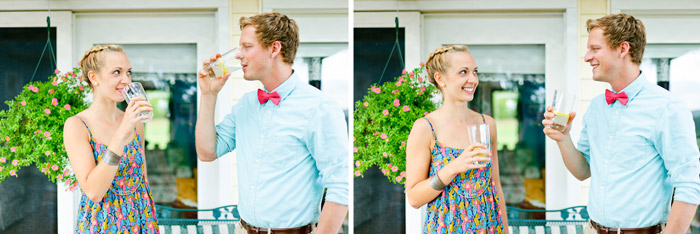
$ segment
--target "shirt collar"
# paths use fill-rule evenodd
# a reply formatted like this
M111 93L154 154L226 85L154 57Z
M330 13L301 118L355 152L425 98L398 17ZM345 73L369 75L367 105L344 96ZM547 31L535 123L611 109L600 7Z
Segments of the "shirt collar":
M292 75L280 85L272 91L272 92L276 91L280 96L280 103L291 93L299 82L299 78L298 77L294 71L292 71ZM270 93L270 92L263 87L263 91Z
M621 91L626 93L628 97L629 101L628 102L633 100L645 86L649 83L643 72L640 71L640 75L631 83ZM611 89L609 90L613 92L614 93L618 93Z

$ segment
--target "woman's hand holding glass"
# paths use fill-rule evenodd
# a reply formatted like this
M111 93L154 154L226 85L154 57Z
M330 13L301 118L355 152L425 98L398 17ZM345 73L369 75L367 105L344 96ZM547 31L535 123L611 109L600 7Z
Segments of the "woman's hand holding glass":
M478 169L486 167L488 162L490 162L492 153L486 145L478 143L474 143L465 149L458 157L454 159L445 166L449 168L451 173L455 175L474 169Z

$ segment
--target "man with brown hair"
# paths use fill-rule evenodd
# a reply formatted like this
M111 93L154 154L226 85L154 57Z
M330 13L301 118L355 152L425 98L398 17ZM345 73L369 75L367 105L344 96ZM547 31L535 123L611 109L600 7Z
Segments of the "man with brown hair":
M347 130L343 113L332 101L313 86L300 82L292 67L299 41L298 28L295 21L280 13L264 13L250 17L241 17L240 22L241 31L239 60L240 58L245 80L259 80L265 88L245 94L220 124L214 125L214 112L217 95L231 74L210 80L206 71L200 69L198 82L201 89L200 110L196 127L196 146L199 159L203 161L212 161L237 148L237 160L239 199L238 209L242 220L240 225L250 233L311 233L318 223L315 233L337 233L347 212L348 195ZM326 189L325 204L320 204L324 189ZM204 62L204 66L217 59L214 57Z
M664 89L648 81L639 68L646 43L644 26L640 20L625 14L614 14L586 22L589 35L587 44L588 50L584 59L592 66L593 80L609 83L612 89L594 98L583 118L583 129L576 149L569 133L575 113L570 113L569 121L563 133L545 126L543 133L557 142L566 167L579 181L591 177L588 210L591 220L588 233L685 233L700 201L700 157L691 113L683 103ZM552 110L549 106L542 123L546 126L552 125Z

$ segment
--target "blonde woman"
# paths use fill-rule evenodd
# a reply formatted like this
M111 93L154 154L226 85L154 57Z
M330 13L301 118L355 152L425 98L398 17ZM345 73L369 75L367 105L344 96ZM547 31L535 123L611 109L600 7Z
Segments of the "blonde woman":
M76 233L158 233L154 202L151 197L146 175L146 162L144 152L144 126L140 121L149 117L136 115L144 111L152 111L151 105L142 97L132 99L125 111L118 109L116 104L124 100L121 91L131 80L131 65L121 46L113 45L101 45L92 48L86 52L81 61L83 78L92 88L94 100L90 107L74 116L67 119L64 128L64 144L73 169L79 182L82 193L76 229Z
M407 175L406 188L409 202L415 209L427 204L424 233L507 233L507 223L504 199L499 178L497 151L481 144L468 144L467 126L475 124L488 123L491 133L496 133L496 126L493 118L468 109L468 102L473 100L475 91L479 83L476 62L465 46L454 45L436 49L429 57L425 65L431 82L442 93L443 105L433 112L415 121L408 139L407 148ZM496 135L491 134L491 145L497 145ZM480 157L479 153L490 157Z

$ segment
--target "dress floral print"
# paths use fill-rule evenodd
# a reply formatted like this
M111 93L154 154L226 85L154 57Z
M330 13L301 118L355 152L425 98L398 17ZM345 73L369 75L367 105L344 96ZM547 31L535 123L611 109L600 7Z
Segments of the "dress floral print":
M485 168L473 169L457 175L441 194L427 205L426 220L424 233L433 234L452 233L456 234L467 233L503 233L503 229L501 217L501 211L495 185L491 177L491 165L490 161ZM431 153L431 163L429 172L430 176L434 175L445 165L462 153L464 149L451 148L444 145L437 140L432 124L428 121L434 138L436 142Z
M131 233L159 233L156 217L155 206L147 182L143 180L143 169L144 159L141 150L140 142L141 138L135 129L135 135L132 141L125 146L123 157L118 170L110 188L100 202L93 202L83 193L81 198L76 233L108 233L112 234ZM94 138L84 121L83 122L90 134L90 143L92 147L96 163L100 162L104 153L107 149L107 145L101 143Z

